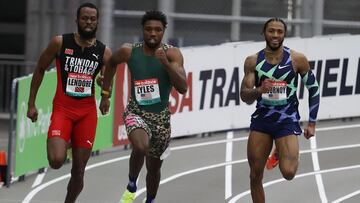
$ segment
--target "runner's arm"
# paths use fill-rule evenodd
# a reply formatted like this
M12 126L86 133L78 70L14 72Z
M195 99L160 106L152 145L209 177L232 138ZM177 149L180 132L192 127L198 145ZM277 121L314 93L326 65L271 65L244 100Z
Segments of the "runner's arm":
M55 36L49 43L47 47L41 54L39 59L35 70L33 74L31 83L29 96L28 101L28 110L27 115L34 123L37 119L37 110L35 104L37 93L40 86L42 82L45 71L50 65L51 64L53 60L59 52L62 44L62 36Z
M101 93L101 99L99 107L100 110L103 115L107 114L109 112L110 104L109 97L110 99L111 93L112 80L116 72L117 65L128 61L131 55L132 48L131 44L125 44L122 46L113 54L111 56L107 62L105 68L104 78L103 81Z
M107 61L105 66L104 77L103 81L102 90L106 92L110 92L112 84L112 80L116 72L117 65L122 63L126 63L130 57L131 56L132 46L131 44L124 44L115 52L111 55Z
M309 94L308 102L309 104L309 123L316 123L318 111L319 110L320 98L320 90L319 85L313 73L310 68L310 66L307 59L303 54L297 53L297 64L298 64L297 68L300 75L303 83L308 90Z
M156 52L155 55L166 68L166 72L167 71L171 81L177 91L182 94L186 93L188 87L187 86L186 75L185 70L183 66L183 57L179 49L175 47L171 47L166 50L166 52L163 48L159 48Z
M320 101L319 86L317 81L315 77L310 68L310 66L307 59L304 55L300 53L294 52L293 55L293 64L302 78L302 81L309 92L309 120L308 124L306 128L304 128L304 136L307 140L315 135L315 128L316 122L319 106Z
M111 50L107 47L106 47L104 52L103 61L103 66L98 75L96 79L97 85L100 85L98 86L102 87L104 77L105 67L110 58L112 54ZM112 81L111 82L112 84Z
M254 88L255 84L255 70L256 60L256 56L253 55L246 58L244 64L244 76L241 85L240 95L242 100L248 104L252 104L262 93L260 88Z

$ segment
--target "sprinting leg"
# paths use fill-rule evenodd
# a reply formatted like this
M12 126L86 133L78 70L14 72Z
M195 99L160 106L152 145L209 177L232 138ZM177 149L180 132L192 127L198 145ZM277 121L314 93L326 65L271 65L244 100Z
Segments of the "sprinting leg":
M133 180L136 184L136 180L140 172L144 162L145 157L148 152L149 144L149 137L145 130L139 128L132 131L131 132L129 136L129 140L131 143L133 148L132 151L129 161L129 179L128 190L130 185L130 193L131 192L135 192L136 190L136 185L133 187L131 187L133 184ZM134 189L135 186L135 190Z
M64 163L66 159L67 155L67 145L68 145L65 140L59 137L52 137L47 140L47 156L50 167L54 169L59 169Z
M265 164L268 157L271 151L273 143L273 140L271 136L267 134L256 131L251 131L249 137L248 141L247 150L248 161L250 168L250 183L251 193L252 199L254 203L265 203L265 196L263 187L262 182Z
M281 172L283 176L286 180L292 180L294 177L296 173L298 167L299 151L298 137L295 135L288 135L290 136L286 136L276 139L275 141L276 147L279 153L279 167Z
M129 135L129 140L133 147L131 155L129 161L129 181L126 189L121 198L120 203L131 203L134 201L135 197L135 193L137 189L136 181L143 165L146 154L147 155L149 147L149 136L144 129L140 128L135 128L137 129L132 130Z
M54 107L53 112L51 118L51 123L49 127L47 141L47 156L50 167L54 169L59 169L64 163L67 157L67 149L70 139L70 135L72 131L73 125L72 120L65 116L65 113L61 111Z
M84 176L85 168L91 154L91 148L73 148L72 151L73 155L73 159L71 172L71 176L67 189L67 193L65 201L65 203L74 203L81 191L82 191L83 187L84 179L83 181Z
M147 194L146 203L150 203L155 199L158 189L161 176L161 169L162 163L163 161L158 158L147 156L146 161L147 173L146 178L146 182Z

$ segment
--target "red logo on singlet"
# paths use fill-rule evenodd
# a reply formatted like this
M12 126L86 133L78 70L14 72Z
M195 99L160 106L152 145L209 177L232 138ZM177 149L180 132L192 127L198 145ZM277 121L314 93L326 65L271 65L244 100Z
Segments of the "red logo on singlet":
M70 49L66 48L64 52L65 54L69 55L73 55L73 49Z

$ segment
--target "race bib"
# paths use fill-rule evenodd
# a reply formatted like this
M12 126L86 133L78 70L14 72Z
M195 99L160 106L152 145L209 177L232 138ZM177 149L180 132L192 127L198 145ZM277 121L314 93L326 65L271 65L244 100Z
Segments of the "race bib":
M158 79L154 78L151 79L139 80L134 81L135 94L136 98L137 101L139 105L149 105L153 104L158 103L161 101L159 89Z
M80 74L76 73L69 73L68 75L66 87L66 94L72 96L80 97L84 97L91 96L92 94L92 86L93 80L91 75Z
M262 99L265 104L276 106L279 105L283 105L287 104L287 83L284 81L274 81L273 83L272 81L272 86L271 91L262 94Z

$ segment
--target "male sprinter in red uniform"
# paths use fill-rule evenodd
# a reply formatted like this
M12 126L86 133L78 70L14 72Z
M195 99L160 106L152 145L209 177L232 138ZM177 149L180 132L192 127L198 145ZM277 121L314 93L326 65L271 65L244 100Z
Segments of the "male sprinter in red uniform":
M93 4L89 3L84 3L78 7L76 21L78 28L78 32L54 37L42 53L38 61L37 66L33 75L28 103L28 110L27 115L34 123L37 119L38 113L35 103L37 93L42 81L45 71L50 65L54 59L56 59L57 79L57 87L55 96L53 100L53 110L51 118L51 122L48 133L47 146L47 153L49 164L51 168L58 169L62 166L67 156L67 148L71 142L73 161L70 180L67 188L66 203L74 202L83 188L83 178L86 164L90 156L96 132L97 118L96 104L94 94L94 82L97 75L111 55L110 49L105 47L105 45L96 39L96 33L99 16L98 8Z

